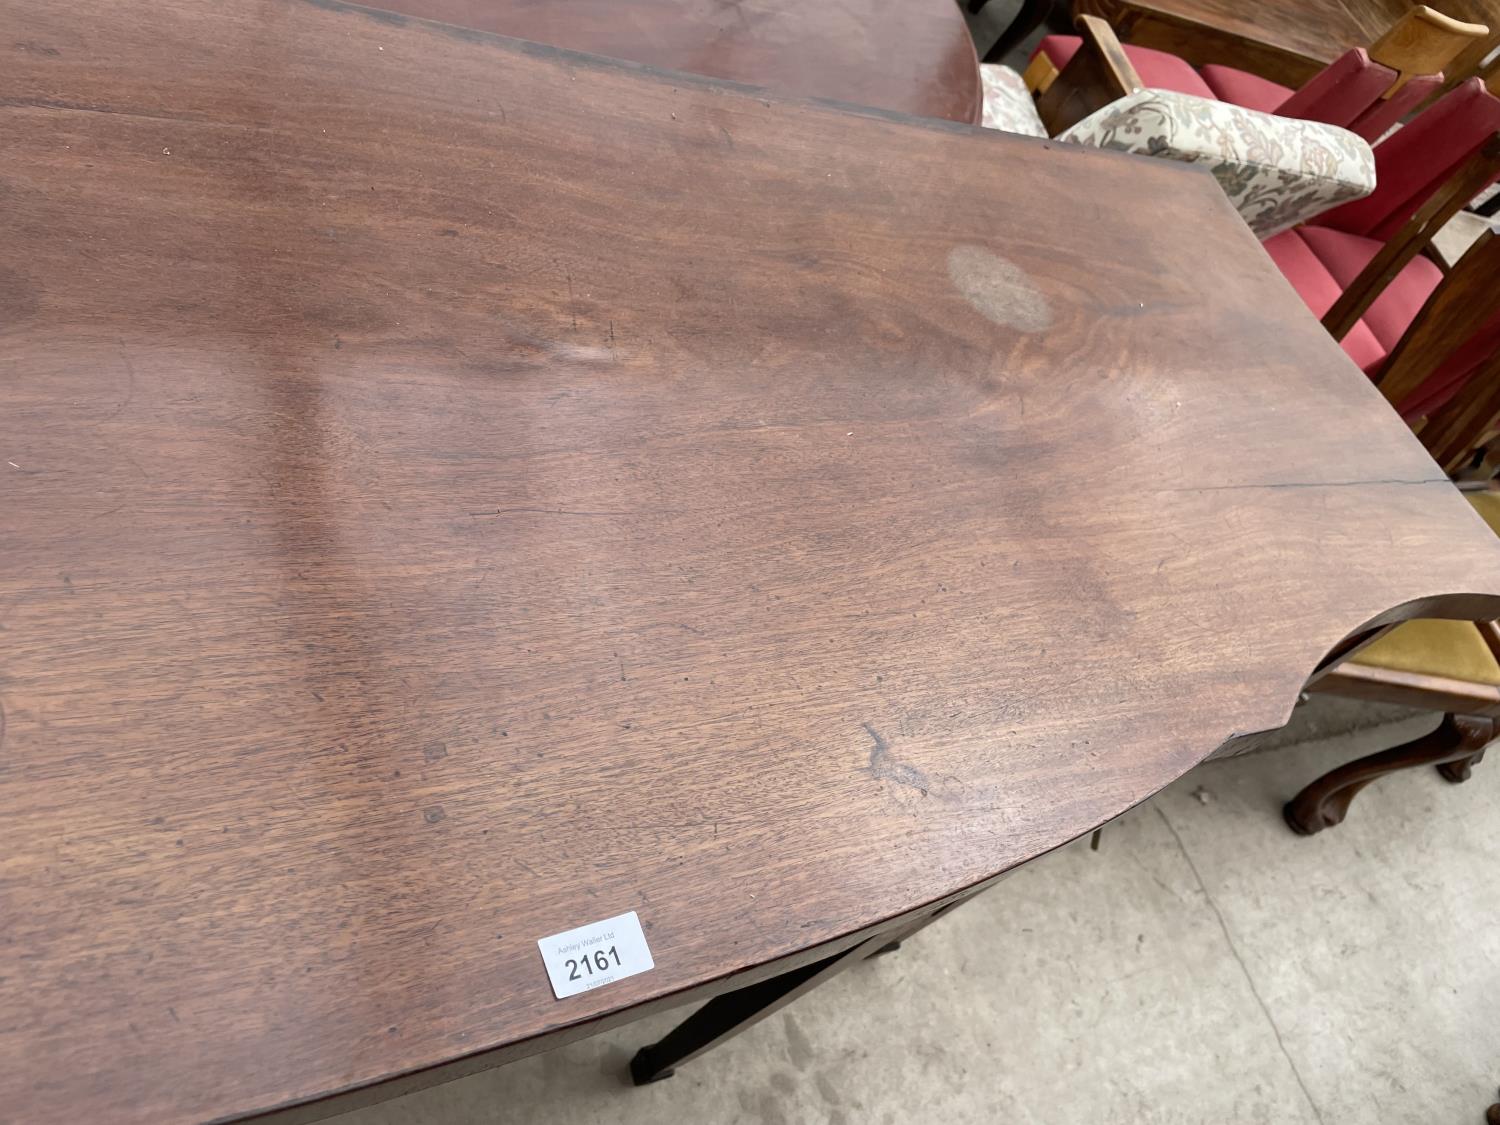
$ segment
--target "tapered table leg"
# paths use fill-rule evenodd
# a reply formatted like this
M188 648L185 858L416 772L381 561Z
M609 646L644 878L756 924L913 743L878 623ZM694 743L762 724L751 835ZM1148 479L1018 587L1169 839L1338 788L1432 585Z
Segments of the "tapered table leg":
M673 1076L676 1067L693 1059L737 1035L839 973L875 955L887 952L972 896L972 892L915 919L887 929L843 951L772 978L715 997L654 1044L640 1049L630 1062L631 1078L638 1087Z

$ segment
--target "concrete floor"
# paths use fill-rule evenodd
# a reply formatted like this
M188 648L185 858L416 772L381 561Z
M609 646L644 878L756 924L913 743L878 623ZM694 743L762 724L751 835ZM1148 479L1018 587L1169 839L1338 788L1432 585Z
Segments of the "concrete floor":
M1108 830L1096 854L1083 842L1045 857L909 941L898 953L859 966L659 1085L637 1090L627 1085L626 1063L636 1047L664 1033L685 1011L671 1013L502 1068L341 1116L338 1125L611 1125L742 1122L752 1125L944 1123L1071 1123L1480 1124L1500 1078L1500 761L1481 766L1467 785L1450 786L1429 769L1386 778L1360 797L1347 824L1311 839L1294 838L1281 824L1279 804L1300 785L1335 764L1423 732L1435 717L1420 716L1313 744L1206 764Z

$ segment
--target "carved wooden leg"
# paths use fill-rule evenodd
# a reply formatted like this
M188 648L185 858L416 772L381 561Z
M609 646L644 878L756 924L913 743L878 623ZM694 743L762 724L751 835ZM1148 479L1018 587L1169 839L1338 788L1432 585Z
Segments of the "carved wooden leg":
M1441 764L1436 767L1439 773L1448 781L1454 783L1461 783L1468 780L1472 774L1472 767L1479 765L1484 760L1484 749L1470 756L1450 763Z
M1303 835L1311 835L1342 822L1355 795L1372 781L1391 772L1426 765L1453 766L1453 774L1443 771L1450 780L1462 780L1468 776L1468 767L1481 758L1485 748L1496 735L1495 721L1488 718L1456 715L1449 713L1432 733L1406 744L1347 763L1312 782L1283 807L1284 818L1293 831Z

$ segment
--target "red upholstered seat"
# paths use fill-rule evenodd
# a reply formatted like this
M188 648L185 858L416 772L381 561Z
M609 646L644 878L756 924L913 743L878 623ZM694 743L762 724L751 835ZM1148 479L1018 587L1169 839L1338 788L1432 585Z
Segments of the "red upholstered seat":
M1442 278L1441 270L1429 259L1419 255L1406 265L1385 288L1362 317L1386 355L1393 349ZM1304 240L1342 289L1347 288L1382 247L1383 241L1309 224L1300 229Z
M1321 318L1383 245L1379 240L1306 224L1268 239L1263 246L1315 315ZM1409 263L1386 288L1342 341L1345 352L1369 374L1374 375L1443 277L1435 264L1420 256Z
M1383 246L1457 168L1500 127L1500 100L1487 92L1481 79L1469 79L1375 148L1378 187L1371 195L1318 216L1316 220L1262 243L1316 316L1322 317ZM1369 374L1376 373L1443 278L1434 262L1419 255L1407 264L1384 289L1342 342L1345 351ZM1499 316L1447 360L1399 409L1409 417L1420 416L1450 398L1500 339Z
M1149 48L1125 45L1123 49L1145 86L1154 89L1161 89L1213 99L1216 95L1201 76L1187 63L1175 55ZM1043 38L1037 50L1046 54L1055 67L1061 70L1081 45L1079 36L1061 35L1050 35Z
M1244 107L1273 114L1295 93L1293 89L1232 67L1209 64L1202 67L1201 76L1219 100Z
M1301 236L1301 228L1295 228L1272 237L1262 244L1280 270L1297 291L1314 315L1320 318L1326 314L1342 293L1342 288ZM1345 352L1367 372L1373 369L1384 359L1384 351L1367 326L1360 320L1342 341Z

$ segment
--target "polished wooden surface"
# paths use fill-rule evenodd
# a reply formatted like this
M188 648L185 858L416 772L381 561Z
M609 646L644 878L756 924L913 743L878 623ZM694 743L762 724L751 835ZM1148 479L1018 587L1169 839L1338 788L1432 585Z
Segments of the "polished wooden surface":
M1135 28L1129 41L1175 51L1196 65L1211 62L1237 66L1296 87L1351 47L1370 47L1415 5L1409 0L1237 0L1074 0L1075 10L1100 15ZM1470 74L1490 48L1500 42L1500 0L1435 0L1427 6L1458 20L1487 25L1490 36L1459 56L1450 72Z
M0 0L10 45L0 79L4 263L0 298L0 1107L24 1122L181 1122L247 1114L457 1060L468 1068L827 949L998 875L1132 807L1236 734L1280 725L1322 655L1368 623L1415 615L1500 616L1500 545L1276 271L1205 171L954 125L794 102L328 3L84 0L64 7ZM657 968L563 1002L552 998L535 940L630 909L642 918Z
M470 28L586 52L761 86L775 93L831 99L906 113L977 124L983 104L974 44L955 0L381 0L375 7Z

